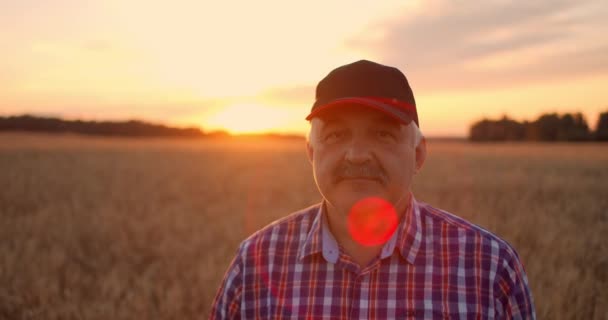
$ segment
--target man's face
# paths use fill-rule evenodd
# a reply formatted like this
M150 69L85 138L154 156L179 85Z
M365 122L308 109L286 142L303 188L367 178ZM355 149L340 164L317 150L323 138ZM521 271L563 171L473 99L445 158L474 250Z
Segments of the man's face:
M367 107L355 106L336 107L319 116L318 120L313 120L313 132L308 147L308 154L312 164L315 180L322 195L328 204L347 212L358 201L368 197L379 197L390 202L398 210L403 210L408 203L410 188L414 174L424 161L425 153L425 144L423 140L416 148L415 141L415 131L381 112Z

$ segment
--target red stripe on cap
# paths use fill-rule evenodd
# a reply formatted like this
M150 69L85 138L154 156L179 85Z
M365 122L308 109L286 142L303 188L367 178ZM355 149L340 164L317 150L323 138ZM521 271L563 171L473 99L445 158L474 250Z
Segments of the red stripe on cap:
M370 100L387 105L389 105L405 111L411 111L416 112L416 108L414 105L392 98L368 96L363 97L353 97L337 99L330 102L326 104L319 106L313 110L305 119L309 120L320 112L326 109L331 106L344 104L349 103L353 103L362 104L373 108L386 113L391 116L395 116L394 114L387 112L387 110L382 109L377 106L370 104Z
M373 100L383 103L398 107L409 111L415 111L416 107L413 105L403 101L398 100L393 98L379 97L361 97L361 98Z

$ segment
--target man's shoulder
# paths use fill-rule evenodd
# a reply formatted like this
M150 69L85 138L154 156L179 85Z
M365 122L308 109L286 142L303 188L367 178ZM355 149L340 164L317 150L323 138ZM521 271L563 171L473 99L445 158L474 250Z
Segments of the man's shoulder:
M241 243L241 247L245 248L254 243L282 240L292 239L294 240L306 235L310 229L319 211L320 204L316 204L306 208L293 212L284 217L274 221L250 235Z
M516 256L517 254L512 246L505 240L496 234L480 226L450 212L432 206L426 203L419 202L420 213L423 225L428 226L429 220L436 226L444 226L447 230L446 234L458 234L458 241L463 242L476 241L481 240L481 246L489 246L488 250L490 253L493 246L502 255L506 254Z

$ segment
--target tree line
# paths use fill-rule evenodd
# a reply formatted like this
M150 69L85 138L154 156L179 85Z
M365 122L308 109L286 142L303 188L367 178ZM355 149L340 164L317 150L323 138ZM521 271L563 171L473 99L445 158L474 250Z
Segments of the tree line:
M592 131L582 113L568 113L561 115L556 113L544 114L533 121L527 121L519 122L505 116L501 119L497 120L484 119L473 124L470 129L469 134L469 140L474 141L575 141L608 141L608 111L601 113L596 125L596 130Z
M581 113L568 113L561 115L554 113L542 115L534 121L527 121L519 122L505 116L501 119L495 120L484 119L475 123L470 127L469 140L476 141L608 141L608 111L600 114L595 131L590 130L586 120ZM217 132L205 133L199 128L177 128L138 120L120 121L98 121L66 120L57 118L26 115L0 117L0 131L27 131L57 133L73 133L91 135L141 137L225 137L230 136L225 132Z
M27 115L0 117L0 132L5 131L23 131L53 133L71 133L89 135L111 136L118 137L157 137L180 138L228 138L233 137L230 133L221 130L205 132L197 127L179 128L137 120L121 121L98 121L66 120L58 118ZM254 139L259 138L285 140L283 139L301 139L301 135L278 133L266 133L264 134L253 134L237 135L242 139Z
M205 135L202 130L198 128L176 128L137 120L121 121L93 121L71 120L65 120L57 118L32 116L31 115L0 117L0 131L28 131L54 133L74 133L90 135L117 136L140 137L201 137Z

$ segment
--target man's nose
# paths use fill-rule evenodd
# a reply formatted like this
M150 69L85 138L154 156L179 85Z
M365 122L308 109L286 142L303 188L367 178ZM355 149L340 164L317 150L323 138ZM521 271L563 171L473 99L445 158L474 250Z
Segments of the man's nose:
M367 142L357 139L353 139L349 144L346 151L345 156L345 160L346 160L352 163L364 163L372 159L372 153L371 146Z

